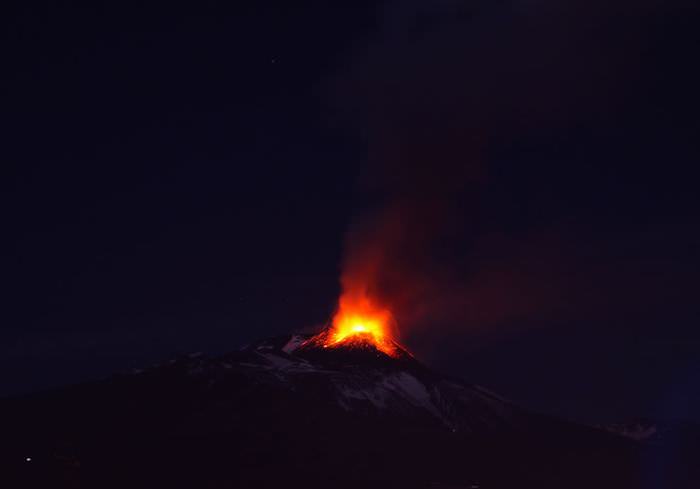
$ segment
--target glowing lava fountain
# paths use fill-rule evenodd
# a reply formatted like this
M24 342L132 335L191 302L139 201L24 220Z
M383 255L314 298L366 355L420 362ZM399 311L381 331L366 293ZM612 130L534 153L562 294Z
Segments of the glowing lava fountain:
M378 350L390 356L397 356L397 346L392 337L394 322L393 316L389 310L379 306L365 294L358 293L350 294L345 293L341 296L337 310L329 327L311 339L313 342L327 348L346 346L352 347L373 346Z

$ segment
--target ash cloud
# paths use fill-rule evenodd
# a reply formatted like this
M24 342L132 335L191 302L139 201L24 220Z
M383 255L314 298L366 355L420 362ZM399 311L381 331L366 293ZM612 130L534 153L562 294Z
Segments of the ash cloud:
M683 180L657 174L666 146L685 147L692 127L685 108L664 92L680 74L697 78L697 73L685 73L683 63L664 65L667 51L689 54L698 38L682 19L689 14L698 18L698 11L683 2L615 2L518 1L514 2L388 2L378 12L380 29L366 45L356 48L349 63L333 80L333 101L351 124L367 138L367 163L360 180L363 196L380 203L358 218L348 233L342 282L369 279L370 289L393 307L404 336L423 335L429 329L452 328L496 336L520 323L636 316L653 307L686 306L685 298L662 292L672 283L684 284L689 272L668 256L673 250L659 236L691 239L682 214L697 203ZM677 115L673 125L648 115L647 110L667 110ZM658 282L649 278L649 273L666 277ZM680 172L684 161L672 162ZM660 200L650 203L649 192Z

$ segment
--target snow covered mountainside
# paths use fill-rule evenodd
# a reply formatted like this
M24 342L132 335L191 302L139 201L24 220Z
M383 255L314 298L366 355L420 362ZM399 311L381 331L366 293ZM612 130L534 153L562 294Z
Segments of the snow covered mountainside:
M393 358L362 342L346 347L322 348L297 335L264 340L215 359L195 354L132 373L43 394L0 401L0 472L9 482L1 487L103 488L204 487L278 488L283 487L318 488L505 488L522 487L555 488L645 488L644 453L639 443L621 436L529 412L477 386L436 374L399 347ZM687 477L673 487L687 487Z
M290 337L268 339L246 347L240 351L215 360L190 358L188 368L191 375L210 376L214 383L219 370L233 370L262 382L272 383L296 393L304 392L323 399L344 411L372 417L389 417L395 422L402 420L448 430L468 432L491 428L500 428L517 418L517 409L479 386L467 386L434 374L398 346L399 358L391 358L368 344L363 346L328 350L305 344L309 337L295 335Z

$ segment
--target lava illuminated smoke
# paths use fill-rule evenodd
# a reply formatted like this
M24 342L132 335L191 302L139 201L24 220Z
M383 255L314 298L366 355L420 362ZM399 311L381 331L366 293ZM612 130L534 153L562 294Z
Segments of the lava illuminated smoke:
M405 241L406 226L414 221L403 216L409 215L415 218L421 213L403 205L391 205L355 221L347 233L340 280L342 289L337 308L330 325L308 342L325 348L342 347L371 347L389 356L396 358L411 354L397 343L398 329L394 314L405 306L405 291L415 289L416 283L411 275L397 272L408 270L403 260L406 250L412 250L411 243L421 243L421 239L412 239L408 245Z
M325 348L344 346L353 347L367 345L373 346L382 352L390 356L397 356L397 346L392 337L394 319L390 311L376 304L366 293L358 291L345 292L340 298L338 308L329 327L311 340Z

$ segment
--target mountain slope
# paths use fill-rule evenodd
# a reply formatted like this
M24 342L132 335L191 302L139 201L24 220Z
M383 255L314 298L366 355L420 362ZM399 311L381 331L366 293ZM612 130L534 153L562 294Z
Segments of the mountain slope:
M41 395L2 401L0 408L4 437L0 445L3 473L10 475L14 487L349 487L494 487L639 487L638 443L609 433L530 413L481 388L433 373L403 350L394 359L367 345L327 349L311 345L304 336L291 336L262 341L218 358L191 355L135 373Z

